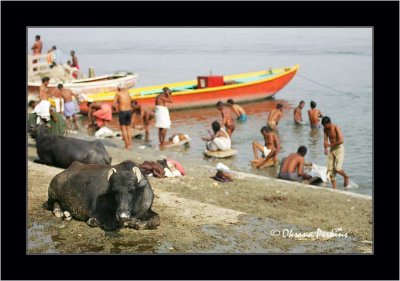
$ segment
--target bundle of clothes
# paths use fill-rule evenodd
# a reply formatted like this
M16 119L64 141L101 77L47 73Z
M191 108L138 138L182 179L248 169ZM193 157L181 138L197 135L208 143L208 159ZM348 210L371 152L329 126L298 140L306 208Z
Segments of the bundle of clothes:
M141 164L138 165L138 166L142 173L149 177L153 176L154 177L158 178L171 177L178 177L186 175L186 173L183 167L178 161L171 159L164 159L160 160L155 161L157 162L151 161L145 161Z
M216 170L217 168L217 172L215 176L211 177L213 179L219 182L225 183L226 182L232 182L233 180L232 174L230 169L228 167L221 163L217 163Z

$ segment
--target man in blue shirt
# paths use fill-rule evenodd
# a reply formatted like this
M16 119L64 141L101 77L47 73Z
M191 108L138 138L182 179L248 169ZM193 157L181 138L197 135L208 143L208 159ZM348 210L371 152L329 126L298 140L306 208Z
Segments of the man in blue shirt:
M53 48L52 49L55 56L54 61L57 64L62 64L61 60L62 52L58 49L57 49L55 45L51 47Z

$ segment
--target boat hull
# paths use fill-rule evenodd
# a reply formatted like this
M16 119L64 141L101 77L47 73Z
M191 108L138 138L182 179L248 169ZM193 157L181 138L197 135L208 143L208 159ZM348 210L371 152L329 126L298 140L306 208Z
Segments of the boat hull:
M258 81L251 83L245 83L238 85L224 86L220 87L178 92L173 92L172 97L173 103L167 105L170 110L178 109L212 106L214 105L219 101L227 102L225 101L230 98L235 100L235 102L243 102L260 100L271 97L288 84L297 72L298 66L296 66L286 73L270 79ZM132 89L131 92L132 99L136 99L141 104L153 107L155 106L155 99L156 95L146 96L140 96L140 89ZM82 113L87 113L88 110L87 103L81 103L80 108ZM100 101L112 104L112 95Z
M64 87L71 90L71 91L86 94L92 94L99 93L107 91L116 91L119 84L124 84L125 88L129 89L135 86L137 81L138 75L129 75L122 77L111 79L112 75L107 76L103 76L100 78L85 79L64 83L63 84ZM39 88L41 83L35 82L37 83L28 83L28 95L34 95L39 93ZM50 91L57 87L58 83L49 83L48 87Z

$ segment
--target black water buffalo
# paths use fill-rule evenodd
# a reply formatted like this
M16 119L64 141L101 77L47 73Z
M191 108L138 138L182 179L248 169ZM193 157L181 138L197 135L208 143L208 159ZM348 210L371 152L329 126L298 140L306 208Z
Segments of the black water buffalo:
M54 166L62 168L66 168L70 166L72 162L77 161L89 164L100 164L111 165L111 158L102 143L98 140L92 141L53 135L49 133L46 125L40 125L30 130L31 135L36 141L37 154L40 158L33 162Z
M125 226L136 229L153 229L160 225L159 215L151 210L154 196L152 189L147 179L140 171L134 162L130 161L125 161L119 164L111 166L103 165L89 165L75 162L67 169L55 176L49 185L47 206L53 213L56 217L63 217L68 220L71 216L77 220L86 221L88 225L93 227L97 226L109 231Z

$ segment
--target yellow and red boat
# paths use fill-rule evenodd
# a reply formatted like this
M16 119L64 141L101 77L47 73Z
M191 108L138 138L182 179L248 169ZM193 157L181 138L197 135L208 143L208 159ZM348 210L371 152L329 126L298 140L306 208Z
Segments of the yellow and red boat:
M230 98L238 102L251 101L264 99L272 96L284 87L295 75L299 67L298 64L291 67L279 68L247 73L223 76L200 76L195 80L151 86L139 88L133 88L128 90L132 99L137 100L139 104L155 106L155 97L162 92L162 87L168 87L172 92L173 103L168 105L169 109L191 108L208 106L216 104L219 100L224 101ZM88 112L87 102L92 101L99 101L112 103L115 95L115 91L90 94L86 94L86 100L81 104L80 108L82 113Z

